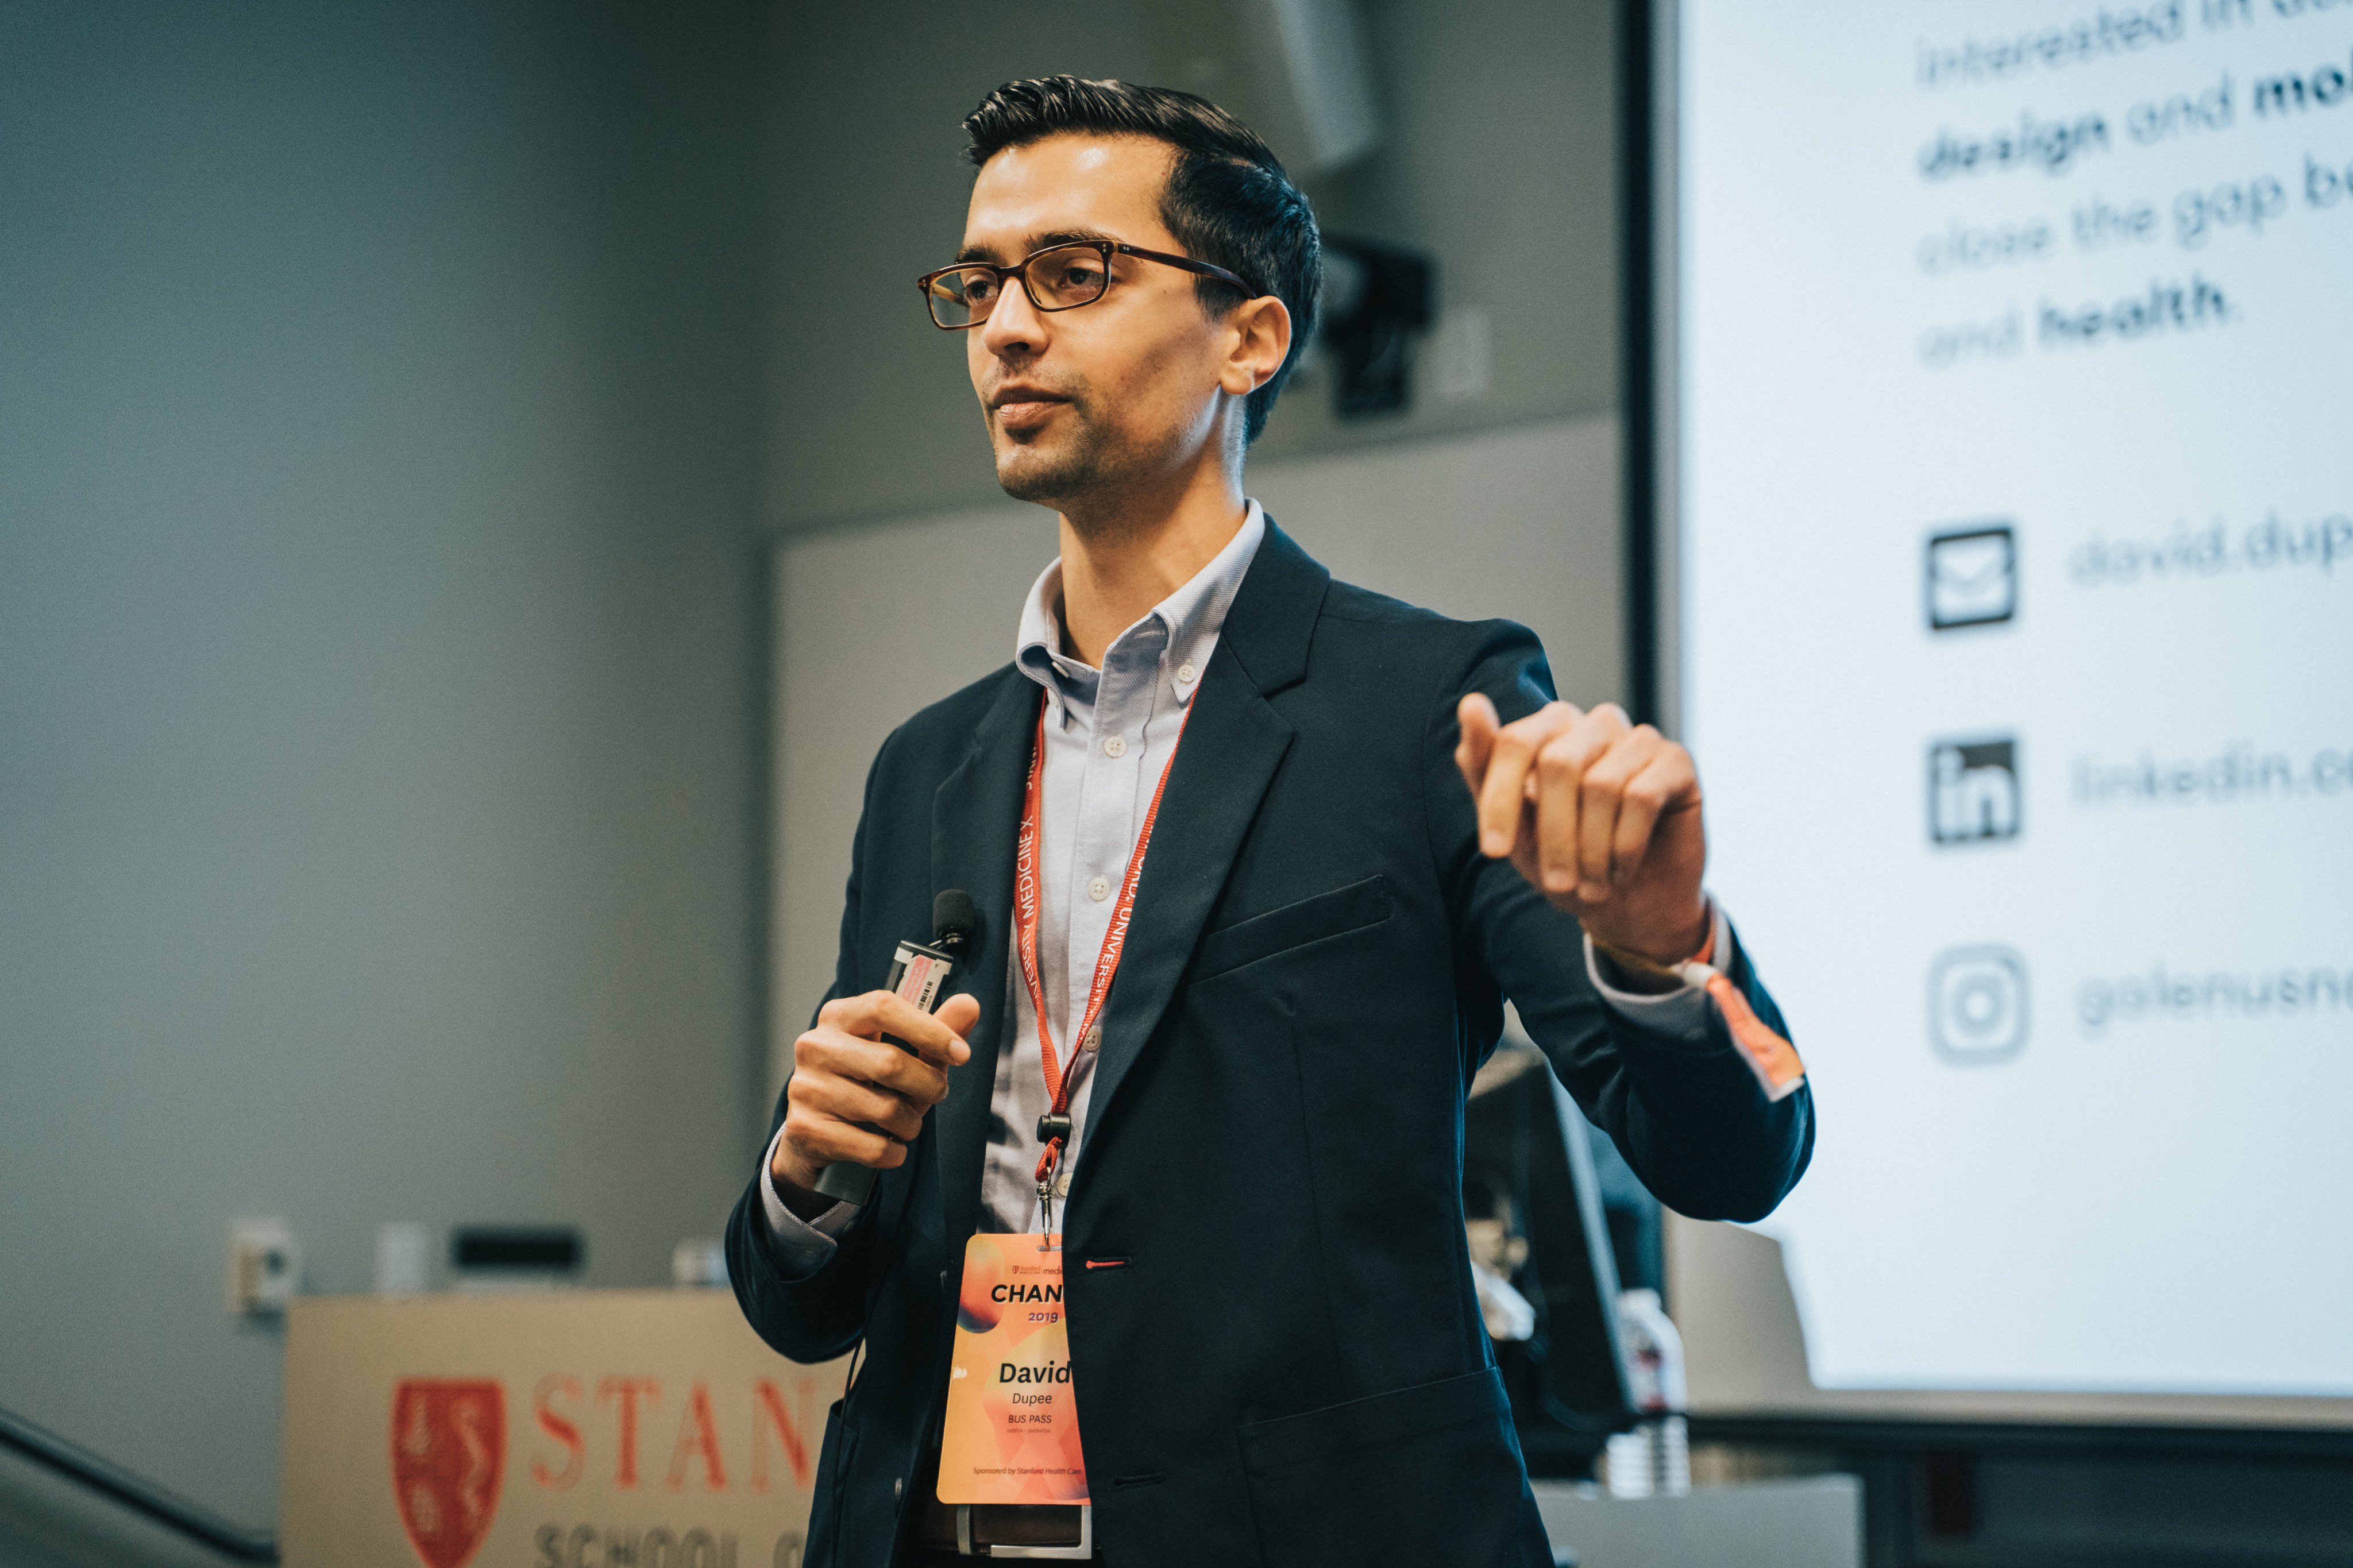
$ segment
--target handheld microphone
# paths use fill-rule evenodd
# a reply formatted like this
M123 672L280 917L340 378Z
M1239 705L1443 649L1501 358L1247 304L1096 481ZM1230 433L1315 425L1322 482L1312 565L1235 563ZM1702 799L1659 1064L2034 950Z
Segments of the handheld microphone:
M968 892L954 888L937 894L933 908L934 936L929 944L902 940L896 948L885 988L929 1014L944 1000L944 982L976 938L979 923L976 908ZM827 1166L814 1189L823 1195L860 1206L870 1200L877 1174L875 1168L847 1163ZM883 1038L913 1055L910 1047L886 1035Z

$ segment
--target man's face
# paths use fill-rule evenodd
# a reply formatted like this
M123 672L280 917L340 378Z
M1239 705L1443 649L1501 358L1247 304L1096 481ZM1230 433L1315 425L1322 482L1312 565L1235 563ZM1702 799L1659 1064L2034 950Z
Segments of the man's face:
M1095 302L1065 311L1039 312L1018 285L1006 287L987 321L965 333L971 378L984 408L1001 486L1015 498L1060 507L1182 470L1211 436L1233 330L1204 314L1190 273L1157 263L1115 255L1109 291ZM1184 250L1160 220L1157 205L1175 154L1165 143L1145 138L1064 134L999 152L980 170L972 194L961 258L1011 265L1045 246L1071 239L1102 237L1174 254Z

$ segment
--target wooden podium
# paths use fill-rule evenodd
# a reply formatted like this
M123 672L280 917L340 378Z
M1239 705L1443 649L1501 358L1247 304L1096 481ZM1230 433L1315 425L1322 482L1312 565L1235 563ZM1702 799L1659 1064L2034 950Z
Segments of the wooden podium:
M725 1289L305 1299L291 1308L287 1340L280 1543L285 1568L798 1568L827 1411L841 1392L846 1363L807 1369L786 1362L755 1338Z

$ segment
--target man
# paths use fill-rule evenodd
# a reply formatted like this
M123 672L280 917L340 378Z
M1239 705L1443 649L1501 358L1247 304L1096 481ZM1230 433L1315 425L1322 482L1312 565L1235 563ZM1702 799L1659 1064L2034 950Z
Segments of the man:
M1000 87L965 122L977 170L957 266L922 280L935 323L960 332L1005 490L1058 512L1060 552L1030 594L1013 663L909 720L872 762L830 995L801 1038L765 1161L729 1222L731 1272L750 1322L784 1354L811 1362L864 1344L864 1367L828 1426L807 1557L812 1565L930 1563L997 1544L1062 1543L1121 1568L1202 1563L1549 1563L1471 1281L1458 1188L1463 1096L1511 999L1573 1094L1662 1200L1694 1216L1756 1219L1778 1204L1810 1157L1813 1113L1767 997L1704 890L1701 797L1688 754L1618 710L1554 702L1540 647L1517 626L1456 623L1335 582L1241 492L1242 460L1313 322L1319 268L1314 217L1261 141L1220 110L1181 93L1054 77ZM960 1337L990 1313L965 1277L974 1233L1060 1237L1070 1395L1091 1509L943 1503L942 1437ZM898 942L928 934L935 893L968 891L983 927L935 1016L880 990ZM881 1172L871 1201L852 1208L816 1190L839 1163Z

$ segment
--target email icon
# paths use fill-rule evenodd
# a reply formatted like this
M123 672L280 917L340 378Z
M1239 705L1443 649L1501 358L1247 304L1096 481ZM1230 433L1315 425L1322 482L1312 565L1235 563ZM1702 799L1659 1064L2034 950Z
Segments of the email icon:
M1930 536L1926 545L1926 606L1929 629L1937 631L2010 621L2017 607L2017 552L2014 528L2006 523L1978 524Z

